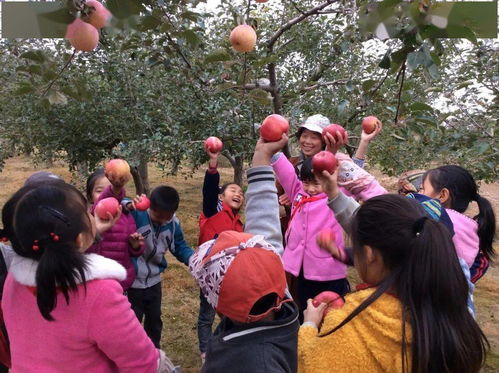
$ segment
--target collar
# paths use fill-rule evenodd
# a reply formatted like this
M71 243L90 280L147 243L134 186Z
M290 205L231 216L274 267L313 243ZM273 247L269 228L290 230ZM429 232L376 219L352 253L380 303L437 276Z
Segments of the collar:
M86 281L89 281L97 279L115 279L119 281L122 281L126 279L126 269L115 261L96 254L84 254L87 264L85 272ZM27 258L14 254L11 265L9 269L15 280L23 285L32 287L36 287L36 273L39 262L32 259ZM76 279L77 284L81 284L81 278Z
M239 219L239 214L237 213L236 215L234 212L226 203L222 202L222 210L227 212L229 213L231 217L235 219L235 218Z

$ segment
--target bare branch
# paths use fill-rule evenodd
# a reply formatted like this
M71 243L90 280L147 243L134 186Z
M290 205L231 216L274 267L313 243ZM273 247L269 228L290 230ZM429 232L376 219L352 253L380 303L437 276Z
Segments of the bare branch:
M304 13L304 11L300 9L297 5L295 1L291 0L290 1L291 3L296 10L303 15Z
M42 95L44 97L53 85L61 76L65 69L69 66L73 59L77 51L75 48L70 58L69 59L57 75L50 83L44 91Z
M318 83L314 85L302 88L301 91L304 92L308 91L321 87L335 85L344 85L350 80L348 79L340 79L338 80L320 83Z
M405 77L406 65L406 61L404 60L403 64L399 73L397 77L397 81L399 76L401 76L400 87L398 93L396 114L395 115L394 123L397 124L398 122L399 111L401 102L401 95L403 87Z

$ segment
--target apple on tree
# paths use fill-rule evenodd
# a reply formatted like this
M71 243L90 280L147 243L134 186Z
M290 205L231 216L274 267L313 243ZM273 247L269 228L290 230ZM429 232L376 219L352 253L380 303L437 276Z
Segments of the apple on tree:
M206 138L204 145L205 149L212 153L217 153L221 151L223 147L223 143L222 142L219 138L213 136Z
M312 161L312 168L314 173L320 174L324 171L328 171L332 175L338 167L338 162L334 154L328 151L321 151L313 156Z
M365 117L362 121L362 128L365 133L370 134L375 131L377 126L381 126L382 124L380 120L377 117L373 116L367 116L369 117Z
M117 199L113 197L109 197L103 199L99 201L95 207L94 211L100 219L105 220L109 220L109 216L108 213L110 213L113 217L117 215L118 213L119 207L119 203Z
M233 48L238 52L251 52L255 48L257 37L255 30L251 26L246 24L242 24L234 28L231 32L229 40Z
M314 307L318 307L322 302L327 304L324 314L325 315L331 311L331 310L336 309L342 308L345 302L341 296L334 292L330 291L324 291L319 294L313 299L312 303Z
M100 29L107 26L109 21L112 17L112 13L100 2L96 0L87 0L85 5L90 8L90 12L87 16L83 16L82 20L94 26L95 28Z
M274 142L278 141L282 138L282 134L285 133L287 134L289 131L289 123L287 119L280 115L276 114L273 114L266 117L262 123L260 130L260 134L263 139L268 142Z
M93 51L97 47L99 40L99 33L96 28L92 25L88 23L83 21L79 18L76 18L72 23L68 25L66 32L65 38L69 40L69 42L76 50L83 51Z

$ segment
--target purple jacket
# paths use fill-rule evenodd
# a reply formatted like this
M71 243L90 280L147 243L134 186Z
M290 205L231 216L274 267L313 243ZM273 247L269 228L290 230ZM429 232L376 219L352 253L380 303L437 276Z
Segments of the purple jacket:
M126 269L127 275L126 280L119 282L124 290L128 289L134 281L136 276L136 271L131 259L132 256L137 257L141 255L144 250L143 244L136 250L130 245L128 240L130 235L136 232L136 225L134 219L131 214L123 213L120 218L113 227L101 235L102 239L100 242L93 245L86 251L89 253L95 253L114 260L121 264ZM116 198L120 202L125 196L125 192L123 189L118 196L113 193L112 186L108 186L101 194L92 207L91 212L93 213L96 205L99 201L105 198L112 197Z
M316 242L316 236L324 229L330 229L335 233L337 246L342 249L344 248L343 230L335 218L334 214L327 204L327 196L323 193L316 195L319 199L304 204L295 212L300 199L310 197L304 190L301 182L298 178L292 165L286 157L281 154L272 166L276 175L286 194L293 203L292 214L287 233L288 237L283 256L284 267L286 271L298 277L303 266L303 276L308 280L321 281L327 281L341 279L346 277L346 265L333 258L329 252L320 248Z

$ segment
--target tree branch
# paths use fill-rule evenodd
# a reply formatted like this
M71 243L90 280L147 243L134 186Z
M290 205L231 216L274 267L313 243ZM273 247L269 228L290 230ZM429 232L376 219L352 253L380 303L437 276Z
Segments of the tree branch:
M318 83L314 85L302 88L300 91L304 92L308 91L321 87L335 85L344 85L350 80L348 79L340 79L338 80L320 83Z
M44 91L42 95L44 97L53 85L61 76L65 69L69 66L73 59L77 51L75 48L70 58L69 59L57 75L50 83Z
M404 60L403 65L397 77L397 82L400 74L401 77L400 88L399 87L398 96L398 100L396 112L394 122L396 124L398 123L398 119L400 106L401 102L401 95L403 87L405 77L406 65L406 60L405 62Z
M274 88L270 85L259 85L258 83L254 84L248 84L250 83L243 85L242 89L246 90L261 89L263 90L271 93L274 92Z
M291 0L290 1L293 6L299 13L303 15L304 13L304 11L300 9L297 5L295 1Z

